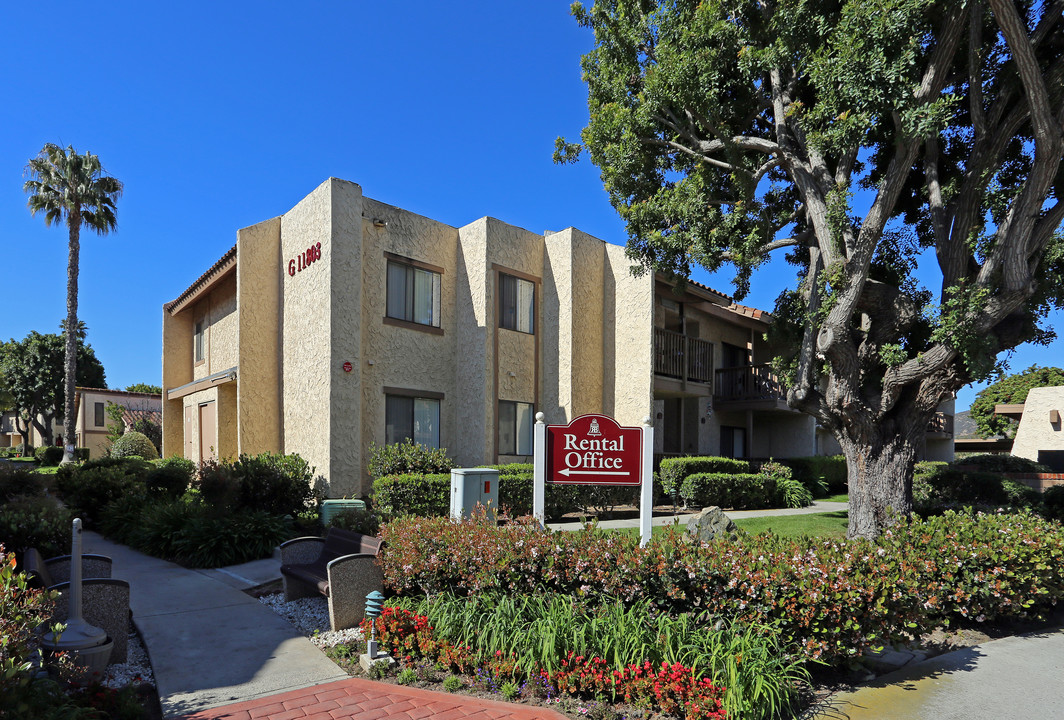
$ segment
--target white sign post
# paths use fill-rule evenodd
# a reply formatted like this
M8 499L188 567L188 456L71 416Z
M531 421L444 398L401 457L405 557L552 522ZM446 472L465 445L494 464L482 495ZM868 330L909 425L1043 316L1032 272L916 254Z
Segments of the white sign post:
M534 448L533 460L534 464L533 477L533 516L539 523L541 527L545 526L545 479L546 465L545 461L546 445L546 427L544 414L540 411L536 416L534 428Z

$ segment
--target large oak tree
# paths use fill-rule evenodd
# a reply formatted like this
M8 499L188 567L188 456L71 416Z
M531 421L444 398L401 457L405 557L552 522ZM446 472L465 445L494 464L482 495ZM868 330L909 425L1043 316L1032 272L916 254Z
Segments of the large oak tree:
M591 116L578 144L559 139L556 160L573 160L585 149L598 167L612 202L627 223L629 255L643 267L687 278L694 263L711 270L734 263L737 297L747 292L752 270L779 251L798 267L796 284L776 301L778 326L792 330L794 355L778 361L789 382L788 403L816 417L841 443L850 474L850 536L874 536L911 509L911 472L929 422L943 398L993 370L998 354L1027 341L1049 341L1052 331L1038 325L1052 307L1061 307L1064 125L1064 1L857 0L849 1L598 0L589 9L575 2L572 13L595 34L595 48L582 59Z

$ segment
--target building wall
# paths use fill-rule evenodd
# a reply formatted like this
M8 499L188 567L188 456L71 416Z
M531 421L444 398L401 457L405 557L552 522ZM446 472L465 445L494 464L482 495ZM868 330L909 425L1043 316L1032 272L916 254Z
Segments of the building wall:
M237 253L239 260L236 270L237 312L237 350L239 366L235 390L236 398L237 453L258 454L264 452L279 452L283 446L282 421L281 345L283 329L281 325L281 290L287 270L280 248L281 218L274 218L238 231L237 236Z
M107 404L111 403L135 410L145 410L160 411L162 405L161 396L148 395L137 393L133 394L122 391L114 391L86 389L78 389L79 398L78 411L75 425L79 447L88 448L92 459L102 457L110 448L107 440L108 428L113 422L106 411ZM102 425L95 425L95 403L104 403L104 416Z
M163 454L168 457L172 455L185 456L184 442L183 411L184 403L182 399L166 399L166 390L184 385L192 381L193 328L190 313L181 313L174 315L164 309L162 315L162 337L163 437Z
M622 425L634 427L653 415L653 274L648 272L639 277L631 275L631 261L626 257L624 248L603 243L607 261L603 273L605 306L604 313L604 365L603 412L615 418Z
M328 473L330 466L331 432L330 424L333 292L331 267L336 252L332 227L332 179L324 182L282 217L280 239L282 260L286 267L290 260L295 260L308 249L320 245L321 258L293 275L286 274L282 281L283 310L281 319L284 452L297 452L319 472ZM347 331L357 337L359 319L356 312L346 317Z
M1051 412L1055 410L1058 417L1064 417L1064 387L1043 387L1030 390L1025 401L1023 413L1015 437L1011 454L1037 461L1039 451L1064 451L1064 428L1061 420L1052 423Z

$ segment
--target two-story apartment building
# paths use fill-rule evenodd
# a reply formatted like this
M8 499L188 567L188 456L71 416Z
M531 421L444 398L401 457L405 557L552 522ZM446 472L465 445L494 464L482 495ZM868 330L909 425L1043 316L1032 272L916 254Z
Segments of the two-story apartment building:
M328 479L331 496L366 494L369 489L365 468L369 447L407 438L447 449L461 466L529 459L534 415L541 410L549 423L564 423L583 413L602 412L629 426L653 418L658 453L778 457L814 454L816 433L812 419L786 407L778 385L764 364L771 355L760 339L772 318L699 284L688 283L681 292L653 273L634 276L623 249L571 228L539 235L486 216L459 229L365 197L357 184L331 178L283 215L238 231L236 245L163 310L164 452L198 460L266 451L299 452Z

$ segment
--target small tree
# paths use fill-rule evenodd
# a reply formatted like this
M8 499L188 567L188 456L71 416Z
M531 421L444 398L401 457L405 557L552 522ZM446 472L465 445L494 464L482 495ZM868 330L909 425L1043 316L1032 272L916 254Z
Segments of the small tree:
M993 414L996 404L1024 404L1030 390L1037 387L1064 386L1064 369L1053 367L1041 367L1034 365L1021 373L1006 376L979 392L970 409L970 416L976 424L978 433L981 437L990 437L1001 435L1010 438L1015 437L1016 423L1013 419Z

